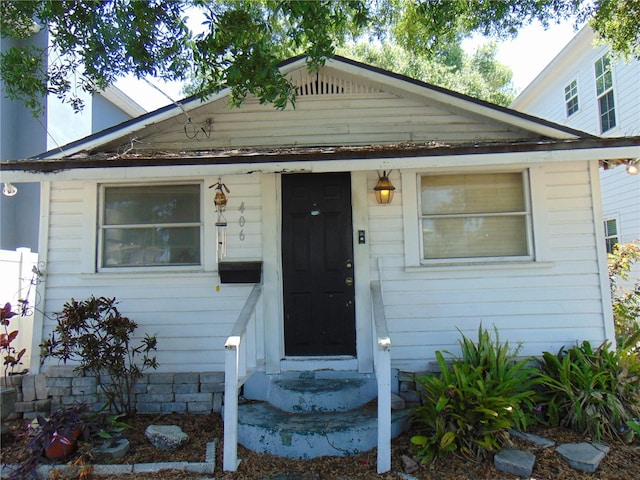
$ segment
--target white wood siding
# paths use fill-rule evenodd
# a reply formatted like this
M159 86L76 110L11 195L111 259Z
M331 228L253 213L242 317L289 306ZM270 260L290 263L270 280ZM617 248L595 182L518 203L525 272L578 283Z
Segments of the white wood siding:
M152 145L162 150L172 151L190 148L207 149L340 145L361 145L435 141L454 143L466 142L486 138L516 139L528 137L524 133L512 132L486 122L465 118L435 106L427 105L417 105L415 101L403 99L384 93L352 96L348 95L327 95L320 97L301 97L296 103L295 109L274 112L271 105L261 105L253 99L248 99L240 109L229 110L225 102L220 100L217 111L195 112L192 120L200 126L212 119L211 138L199 138L197 143L186 138L183 126L173 121L168 125L158 125L158 131L138 138L134 147L144 150Z
M374 171L366 172L366 182L354 182L354 198L366 195L367 201L355 204L367 211L369 263L369 278L378 279L378 258L384 258L382 280L385 307L392 343L393 367L414 371L425 369L438 349L456 350L460 331L473 338L480 323L489 329L498 328L501 338L516 346L522 341L522 355L535 355L586 339L598 344L604 340L607 313L603 312L589 162L567 162L559 164L537 164L528 166L536 173L531 175L536 201L533 206L537 220L535 236L545 236L538 247L546 250L539 261L529 262L406 268L404 249L418 240L407 238L403 227L403 210L405 203L418 201L404 195L399 171L393 171L390 178L396 187L393 204L386 206L377 205L372 191L378 176ZM121 311L139 323L137 335L156 334L159 340L158 360L162 371L222 371L224 344L252 286L220 284L217 273L203 268L189 272L157 271L86 273L78 260L88 255L93 260L95 248L84 240L86 223L95 225L95 218L87 217L86 191L97 190L97 183L91 188L72 182L54 182L51 189L49 243L47 266L44 334L48 335L53 327L53 315L69 298L84 299L90 295L116 297ZM274 236L272 227L265 229L263 224L278 225L278 211L269 210L268 218L263 218L261 203L263 183L260 174L223 176L231 191L225 216L229 224L227 236L229 259L263 259L264 231ZM245 202L245 242L239 242L240 203ZM270 338L278 338L281 324L265 316ZM209 228L204 248L215 254L215 232ZM212 201L212 191L205 188L214 181L208 176L204 180L206 201ZM209 207L207 222L215 222L214 212ZM279 261L269 258L270 269L278 268ZM354 212L354 217L363 219L362 212ZM269 273L280 282L279 273Z
M92 190L97 197L98 184L89 189L79 182L54 182L51 189L49 243L47 264L45 316L43 332L45 339L54 328L54 312L60 311L64 303L71 299L82 300L92 295L118 298L120 312L138 323L137 336L142 337L147 333L158 336L158 359L162 371L224 371L224 343L243 306L252 286L221 284L216 271L206 271L202 268L187 272L147 269L131 272L85 273L80 259L87 257L95 265L95 245L83 240L85 225L96 225L95 213L87 212L85 192ZM228 220L227 235L227 259L261 259L261 236L260 175L244 175L223 177L224 181L231 191L225 216ZM209 232L202 247L215 257L215 234ZM206 202L212 203L213 191L206 188L216 180L206 177L203 191ZM211 225L217 220L211 208L205 208L205 222ZM242 214L245 218L244 228L239 226L239 219ZM246 234L243 242L239 239L240 229ZM244 214L238 210L243 201L245 208Z
M285 110L277 111L270 105L262 105L253 97L247 98L241 108L230 108L225 97L196 108L186 114L151 125L146 125L144 130L134 134L124 144L110 143L104 148L122 151L131 149L143 151L150 149L173 151L269 147L318 146L391 144L409 142L440 142L453 143L470 142L483 139L519 139L536 137L530 133L477 115L464 114L456 109L425 97L380 86L365 78L352 78L343 72L334 71L328 67L323 70L325 76L352 86L336 94L336 88L318 92L314 90L297 98L295 108L288 106ZM306 73L304 69L295 73L299 75ZM197 133L197 138L189 139L186 134L192 137ZM298 84L307 84L302 79Z
M548 72L546 76L537 78L538 84L527 89L514 101L511 108L583 131L608 137L640 135L640 127L640 61L636 60L628 62L622 60L612 61L613 83L616 118L616 127L603 133L600 130L599 114L596 91L594 63L609 51L605 45L597 48L586 49L582 55L569 57L565 62L558 63L556 68ZM565 87L573 80L577 79L579 110L568 118L565 103Z
M612 62L614 96L616 117L616 127L604 133L600 132L599 113L596 94L594 63L610 50L606 45L593 45L595 35L588 29L578 33L576 37L513 103L512 108L581 130L594 134L609 137L640 135L640 60L634 59L627 61L621 59ZM631 176L626 174L624 167L618 167L610 170L601 170L601 181L603 212L604 218L617 218L620 237L622 243L640 239L640 176ZM578 80L579 111L570 117L566 116L564 89L574 79ZM635 277L640 279L640 273Z
M412 242L404 238L400 218L401 202L415 202L416 198L404 198L398 187L392 206L386 208L370 203L371 275L376 275L376 259L384 256L383 287L385 308L393 347L393 367L414 371L426 369L436 350L448 349L455 353L458 349L459 330L474 339L480 322L487 329L497 328L501 339L508 340L514 348L522 341L521 355L539 355L543 350L556 351L562 346L586 339L598 344L605 339L601 290L599 277L588 162L575 162L570 164L544 166L542 174L534 177L545 184L531 186L544 192L544 200L532 206L543 219L544 227L550 236L546 261L517 264L502 263L429 267L405 269L403 247ZM370 179L370 189L376 179L373 174Z
M614 218L617 220L619 238L620 242L626 243L636 240L640 240L640 175L632 176L628 175L623 167L618 167L611 170L601 172L601 179L602 195L605 200L603 207L604 220Z

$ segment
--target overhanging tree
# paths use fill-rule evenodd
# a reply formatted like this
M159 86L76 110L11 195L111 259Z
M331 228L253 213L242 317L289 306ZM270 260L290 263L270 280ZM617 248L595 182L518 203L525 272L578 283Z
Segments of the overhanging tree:
M82 106L78 91L97 91L127 73L141 78L149 75L168 80L198 79L197 90L203 97L225 86L231 87L233 103L238 104L249 93L280 108L295 100L295 89L279 72L278 63L291 55L306 54L310 69L318 68L345 41L365 33L393 39L400 45L419 54L437 54L443 46L465 35L476 32L502 37L516 34L518 29L536 19L545 24L575 16L580 19L590 18L591 25L618 53L640 57L640 0L521 0L515 1L459 0L328 0L324 1L282 0L151 0L145 1L123 0L39 0L27 1L3 0L0 4L0 29L2 37L15 39L0 55L0 70L7 97L23 101L37 115L42 109L40 98L53 93L79 110ZM34 33L36 23L49 29L52 48L58 55L21 41ZM204 32L196 34L187 27L187 16L195 9L204 12Z
M449 44L434 55L419 55L389 41L380 43L361 42L337 49L337 53L353 59L419 80L446 88L503 106L508 106L515 96L512 80L512 72L510 68L496 60L497 44L491 43L482 46L472 55L467 54L458 42Z

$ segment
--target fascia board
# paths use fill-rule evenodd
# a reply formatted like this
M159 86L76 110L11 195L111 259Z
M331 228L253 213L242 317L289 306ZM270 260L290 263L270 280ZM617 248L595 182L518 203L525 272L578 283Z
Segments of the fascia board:
M282 161L246 163L215 163L199 165L161 166L138 167L134 166L103 168L80 168L47 173L43 172L32 173L21 171L3 170L3 180L14 183L40 181L62 181L85 180L102 181L142 179L161 180L184 178L196 178L205 176L302 172L316 173L325 172L358 171L401 169L455 169L464 168L521 166L550 163L578 161L598 161L640 158L640 145L626 146L560 150L547 150L499 153L423 156L396 158L355 158L345 161L340 159L305 161Z

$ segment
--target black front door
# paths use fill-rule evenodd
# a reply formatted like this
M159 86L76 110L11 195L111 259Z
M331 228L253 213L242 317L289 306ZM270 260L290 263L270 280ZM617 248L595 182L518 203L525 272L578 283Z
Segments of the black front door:
M338 355L355 355L355 320L351 199L351 182L349 173L331 173L327 174L294 174L282 176L283 207L282 230L282 250L284 305L285 354L289 356Z

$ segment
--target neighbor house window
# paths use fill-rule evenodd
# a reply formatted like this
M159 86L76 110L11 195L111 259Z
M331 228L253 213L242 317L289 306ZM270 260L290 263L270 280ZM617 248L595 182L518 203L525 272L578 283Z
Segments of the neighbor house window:
M578 93L577 80L573 80L570 84L565 87L565 99L567 118L579 110L578 98Z
M425 175L420 177L420 216L422 232L422 260L522 257L531 257L531 216L526 172L510 172L456 175Z
M597 60L595 64L596 90L599 109L601 133L603 133L616 126L615 110L613 86L613 82L609 56L605 55Z
M103 186L101 190L101 201L99 229L100 266L105 268L112 267L166 266L197 265L201 264L201 188L199 184L175 185Z
M618 244L617 219L608 219L604 221L606 249L608 253L612 253L614 245Z

